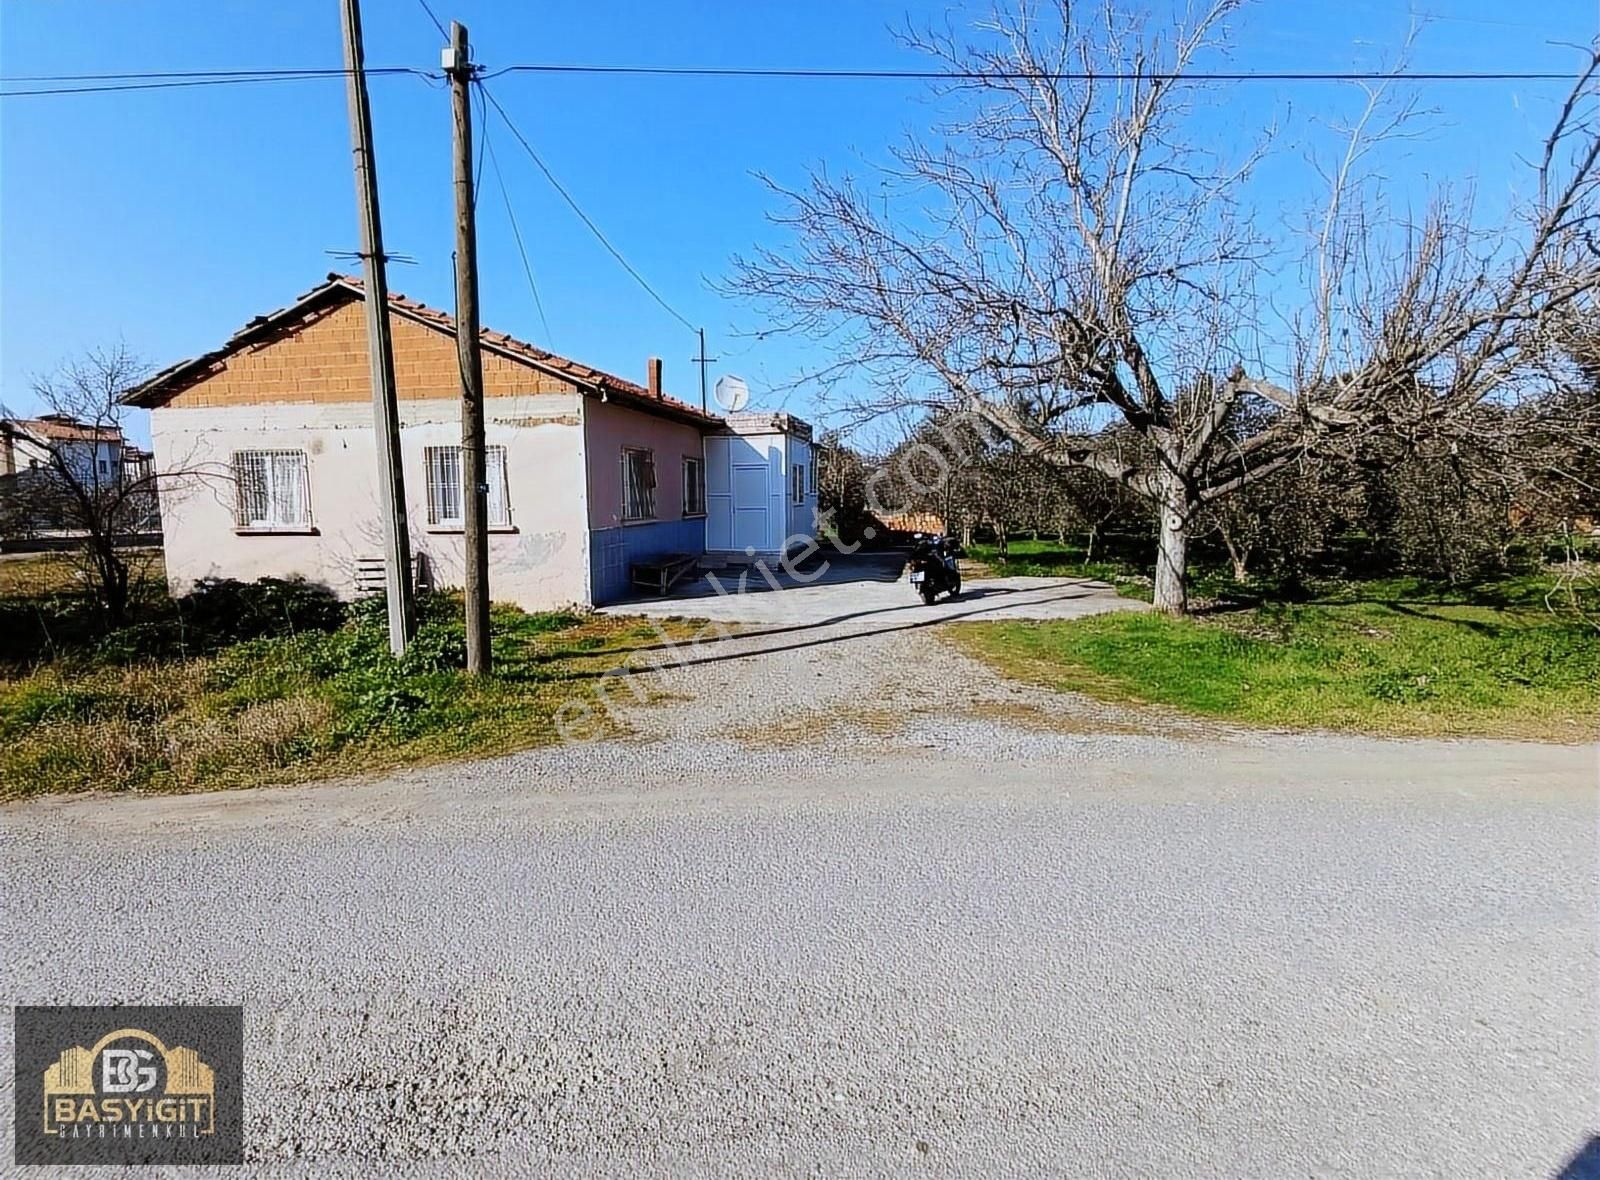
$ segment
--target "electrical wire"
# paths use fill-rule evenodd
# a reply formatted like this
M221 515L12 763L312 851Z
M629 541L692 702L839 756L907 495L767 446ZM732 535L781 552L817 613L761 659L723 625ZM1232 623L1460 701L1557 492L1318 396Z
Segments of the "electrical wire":
M480 88L488 102L494 107L507 127L552 186L601 244L640 286L666 311L691 332L697 332L696 327L658 293L655 289L609 240L555 176L526 138L516 126L502 105L479 79Z
M51 87L35 87L19 90L0 90L0 98L148 91L200 87L302 81L316 81L345 77L349 72L342 69L317 71L265 71L257 73L239 73L213 76L174 77L160 80L116 82L100 85ZM364 70L367 76L413 75L430 82L434 76L428 71L407 67L386 67ZM4 79L9 82L20 81L24 79Z
M1067 71L1063 72L847 69L683 66L579 64L514 64L486 73L485 79L515 73L650 77L922 81L949 82L965 81L1132 82L1343 82L1388 81L1425 82L1466 81L1575 81L1579 75L1569 72L1423 72L1359 71L1349 72L1271 71L1217 72Z
M485 119L483 140L486 147L490 166L502 196L508 218L537 313L542 327L546 346L553 351L556 346L548 322L525 245L492 143L489 138L487 120Z
M440 34L441 38L448 44L451 40L451 36L434 12L426 0L417 0L421 7Z
M347 72L343 67L313 67L309 68L267 68L109 73L28 75L0 76L0 83L151 80L277 76L314 76L341 75ZM376 67L368 66L366 73L416 72L415 67L401 66Z
M1411 82L1508 82L1575 81L1576 73L1555 71L1375 71L1149 72L1118 71L1096 74L1083 72L959 71L630 65L625 64L529 63L504 66L481 75L484 80L511 74L622 76L728 79L863 80L953 82L972 81L1110 81L1319 83L1394 81ZM56 82L109 83L102 86L64 87L0 92L0 97L169 88L178 85L213 85L270 80L345 76L346 70L316 68L27 75L0 76L0 85ZM439 71L410 67L367 67L368 76L410 74L437 81ZM424 8L442 33L444 29L424 3Z

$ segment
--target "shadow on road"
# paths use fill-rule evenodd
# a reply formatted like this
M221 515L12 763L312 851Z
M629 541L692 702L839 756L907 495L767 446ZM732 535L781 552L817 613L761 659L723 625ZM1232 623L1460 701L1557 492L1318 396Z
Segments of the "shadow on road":
M822 636L785 644L765 645L744 651L715 653L683 659L676 658L633 666L628 661L606 670L576 673L568 679L588 679L643 674L748 658L912 630L969 619L1007 608L1009 602L1003 601L953 614L947 611L931 617L839 635ZM752 640L810 631L860 618L908 611L927 612L930 608L917 601L906 605L851 613L822 620L765 630L734 632L723 630L708 637L680 643L667 642L620 649L609 653L628 657L656 652L677 652L687 648L693 650L732 640ZM985 588L962 596L959 602L982 598L999 598L1020 593L1036 594L1049 589L1078 590L1033 600L1039 604L1087 598L1099 591L1081 589L1094 583L1086 580L1024 590L1003 587ZM722 626L716 621L710 621L708 631Z

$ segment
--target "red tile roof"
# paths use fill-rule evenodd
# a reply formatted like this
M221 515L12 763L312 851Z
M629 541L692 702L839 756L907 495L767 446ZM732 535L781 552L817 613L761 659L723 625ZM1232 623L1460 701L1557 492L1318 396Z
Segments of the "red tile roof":
M645 387L621 377L547 351L501 332L483 328L478 336L485 349L567 379L589 392L629 407L711 428L723 426L723 419L670 396L655 397ZM123 396L123 402L153 409L166 403L188 384L237 349L278 327L285 319L309 310L309 305L336 298L366 298L362 278L330 272L327 281L299 296L293 304L254 318L218 349L169 367ZM390 311L454 337L457 327L452 315L394 292L388 293Z

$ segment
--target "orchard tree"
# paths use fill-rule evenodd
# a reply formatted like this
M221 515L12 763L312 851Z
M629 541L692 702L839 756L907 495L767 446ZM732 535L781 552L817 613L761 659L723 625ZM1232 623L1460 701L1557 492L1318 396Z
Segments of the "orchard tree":
M768 304L781 325L832 342L839 360L813 377L872 391L856 408L867 412L911 404L971 414L1047 464L1093 472L1149 503L1157 519L1156 606L1184 613L1189 540L1203 509L1301 459L1373 435L1435 435L1484 399L1519 396L1548 347L1552 320L1592 306L1600 275L1596 215L1595 54L1589 53L1543 144L1513 146L1530 160L1530 195L1514 212L1488 225L1463 197L1439 187L1419 213L1388 203L1374 153L1386 142L1411 136L1418 111L1381 84L1364 89L1359 112L1324 143L1304 227L1289 230L1252 183L1275 132L1234 153L1218 140L1227 118L1198 74L1222 52L1240 0L1205 0L1176 25L1111 0L1098 10L1067 0L1034 8L1019 1L980 26L971 44L947 35L911 37L950 78L939 86L950 121L899 149L889 176L907 211L895 214L881 188L816 170L802 190L775 188L788 207L774 219L792 233L792 243L736 260L735 288Z

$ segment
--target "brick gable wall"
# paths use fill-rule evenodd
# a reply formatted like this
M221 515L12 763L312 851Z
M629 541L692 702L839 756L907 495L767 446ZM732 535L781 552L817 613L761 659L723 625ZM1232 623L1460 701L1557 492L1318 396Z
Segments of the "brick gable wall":
M220 362L216 371L178 393L166 405L175 408L294 403L326 404L371 401L371 386L363 302L353 301L329 310L313 313L300 323L269 340L242 349ZM455 338L391 312L396 384L400 399L449 398L460 392ZM483 354L484 385L487 396L576 392L577 386L486 350Z

